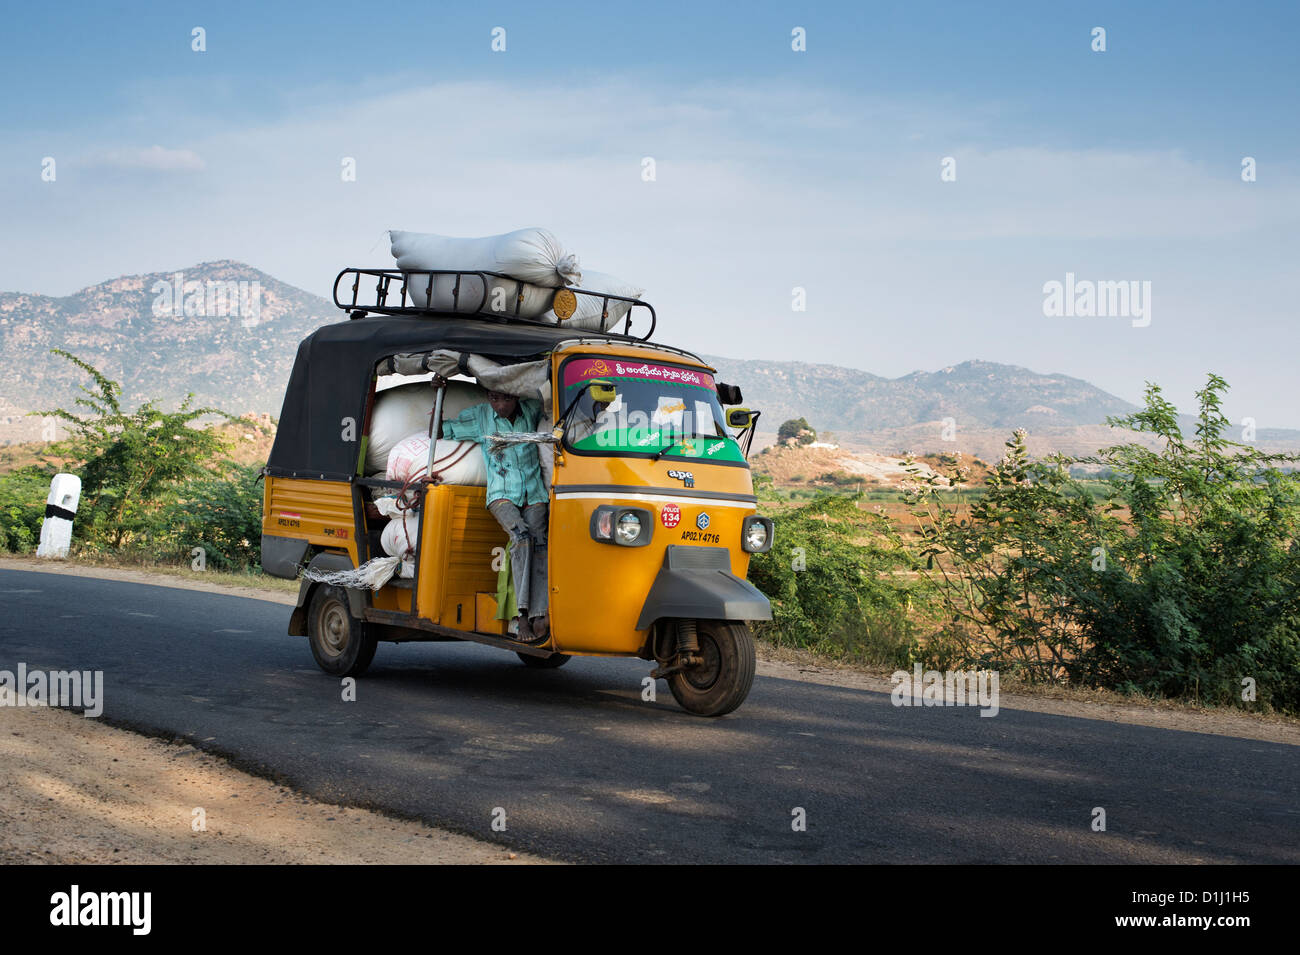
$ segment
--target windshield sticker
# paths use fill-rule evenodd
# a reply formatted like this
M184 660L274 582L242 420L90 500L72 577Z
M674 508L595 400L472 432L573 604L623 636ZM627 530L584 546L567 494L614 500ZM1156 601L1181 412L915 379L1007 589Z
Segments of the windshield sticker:
M672 396L659 396L657 408L651 418L651 424L660 428L667 427L680 431L683 427L683 419L686 409L685 400ZM704 420L711 420L712 416L711 411L709 418Z
M572 388L580 385L592 378L619 378L671 383L714 390L715 384L712 374L691 369L651 363L633 363L615 359L594 358L590 359L572 359L565 366L565 388Z
M706 463L710 461L743 462L744 457L738 445L731 438L713 439L706 444L697 439L682 440L670 432L648 431L643 427L610 427L574 440L571 434L569 441L576 450L605 454L634 453L658 453L665 458L685 458L695 463Z

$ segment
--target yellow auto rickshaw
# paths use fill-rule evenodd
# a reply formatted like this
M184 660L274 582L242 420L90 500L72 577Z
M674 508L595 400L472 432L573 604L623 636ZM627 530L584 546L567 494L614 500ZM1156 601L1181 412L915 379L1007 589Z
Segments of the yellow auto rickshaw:
M486 289L496 274L346 269L335 282L335 302L350 318L318 329L300 344L265 474L261 565L272 576L303 580L287 631L306 636L319 667L335 676L358 676L368 667L378 642L468 640L514 652L529 667L558 668L575 655L639 657L657 664L651 676L666 679L677 702L691 713L715 717L735 710L751 690L756 656L747 621L772 619L769 600L745 579L751 554L772 548L773 522L757 514L747 455L758 414L742 407L739 387L715 382L713 367L689 352L649 340L657 320L649 303L580 289L559 289L554 300L558 325L491 310L461 297L462 288ZM365 472L373 412L388 376L437 380L449 370L471 389L500 374L532 382L547 405L545 432L533 436L549 472L549 639L537 646L514 640L501 610L498 574L507 536L486 508L485 487L426 479L413 486ZM377 515L372 497L400 492L418 508L418 535L408 576L395 575L377 589L323 583L319 577L358 570L383 554L378 544L387 518ZM563 320L583 295L627 315L622 331L567 328ZM412 305L408 287L435 277L454 284L455 310L437 311ZM443 418L443 390L430 387L431 420ZM638 336L631 326L645 317L650 329ZM339 285L351 278L351 295L340 298ZM373 298L359 299L372 278Z

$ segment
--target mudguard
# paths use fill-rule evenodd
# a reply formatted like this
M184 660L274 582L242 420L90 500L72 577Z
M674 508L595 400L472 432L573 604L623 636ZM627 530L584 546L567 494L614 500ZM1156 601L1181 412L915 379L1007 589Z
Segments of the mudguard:
M261 541L261 565L266 574L283 579L293 580L298 577L310 542L301 538L288 538L263 534Z
M295 609L291 615L288 631L289 635L307 636L307 613L312 591L320 584L304 577L301 584ZM307 569L317 569L325 571L348 571L353 569L353 563L347 555L327 552L318 554L312 559ZM353 588L348 588L347 592L350 612L357 620L364 619L366 600L362 592Z
M671 545L666 548L663 565L651 587L637 623L637 630L646 629L662 618L734 620L771 620L772 614L769 599L749 582L730 572L730 553L724 548Z

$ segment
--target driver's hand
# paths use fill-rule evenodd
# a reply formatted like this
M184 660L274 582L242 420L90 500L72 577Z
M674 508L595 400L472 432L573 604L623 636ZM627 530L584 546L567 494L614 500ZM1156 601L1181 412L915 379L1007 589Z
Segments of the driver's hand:
M448 386L448 380L444 377L435 373L432 378L431 381L432 386L436 388L442 388Z

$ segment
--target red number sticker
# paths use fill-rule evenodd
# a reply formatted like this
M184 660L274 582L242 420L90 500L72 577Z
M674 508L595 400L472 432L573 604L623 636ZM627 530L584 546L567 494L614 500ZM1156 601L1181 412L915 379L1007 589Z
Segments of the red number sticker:
M668 528L676 527L680 521L681 517L680 507L676 504L672 503L666 503L662 506L661 513L661 517L663 525Z

